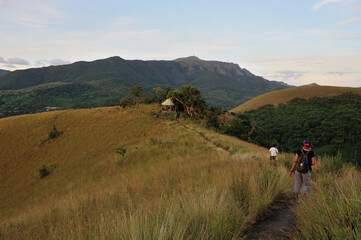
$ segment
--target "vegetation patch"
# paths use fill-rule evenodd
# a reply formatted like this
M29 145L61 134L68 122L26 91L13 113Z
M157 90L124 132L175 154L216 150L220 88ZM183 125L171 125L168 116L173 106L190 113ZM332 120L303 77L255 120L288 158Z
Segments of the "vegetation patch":
M50 140L55 139L59 137L63 134L63 131L59 131L56 127L55 124L53 128L51 131L50 131L47 138L43 140L40 141L43 143L44 143Z
M120 146L116 149L116 153L120 154L120 156L121 154L124 159L126 152L126 148L122 146Z
M38 170L39 171L40 179L42 179L51 174L56 167L56 166L57 165L53 164L49 167L48 167L45 165L41 166L43 167Z

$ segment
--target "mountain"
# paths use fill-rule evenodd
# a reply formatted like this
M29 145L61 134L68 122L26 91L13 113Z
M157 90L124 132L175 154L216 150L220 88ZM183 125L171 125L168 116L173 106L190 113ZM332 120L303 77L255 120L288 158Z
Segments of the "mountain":
M183 85L191 85L197 87L201 92L209 105L219 106L229 109L237 106L254 97L267 92L292 87L282 82L269 81L253 74L246 69L240 68L237 64L214 61L205 61L195 57L182 58L171 61L154 61L126 60L119 57L112 57L105 59L88 62L77 62L69 65L55 66L14 71L0 78L0 90L6 90L0 92L0 108L9 112L16 108L22 113L39 111L47 106L53 106L65 108L83 108L115 105L119 99L128 95L129 88L139 84L149 92L156 87L164 87L179 88Z
M11 72L7 70L4 70L0 69L0 79L3 75L4 76L9 73Z
M342 87L322 86L305 86L303 87L298 87L275 91L263 94L254 98L231 110L233 112L243 112L251 110L255 110L263 106L270 104L276 106L280 104L284 104L295 98L302 98L307 99L315 97L329 97L338 95L349 92L355 93L361 95L361 88Z

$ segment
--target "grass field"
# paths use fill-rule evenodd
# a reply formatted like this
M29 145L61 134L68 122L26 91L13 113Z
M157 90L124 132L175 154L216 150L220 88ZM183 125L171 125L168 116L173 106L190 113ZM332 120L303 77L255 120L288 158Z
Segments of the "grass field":
M247 102L229 111L237 113L248 111L257 109L263 106L270 104L276 106L281 103L285 104L286 103L294 98L298 97L307 99L315 97L329 97L339 95L343 93L348 92L356 93L361 95L361 88L340 87L324 86L306 86L302 87L292 88L270 92L259 96L254 98Z
M288 198L292 193L293 179L287 176L293 155L281 154L278 166L270 166L267 149L210 131L189 120L181 119L179 124L162 117L156 119L149 113L160 108L154 105L122 110L116 107L60 111L0 119L0 227L0 239L239 239L246 238L249 227L275 201ZM339 208L348 213L354 213L360 210L357 204L361 200L360 193L351 189L359 186L360 173L333 158L338 174L336 178L328 177L334 168L321 162L319 171L315 173L318 189L307 201L317 201L325 195L335 181L345 191L335 191L331 197L345 199L331 208ZM344 236L359 233L360 220L345 214ZM41 180L38 170L43 166L57 165L52 172ZM64 133L57 138L45 141L54 126ZM300 224L306 223L308 212L300 212ZM124 157L115 151L119 147L127 150ZM340 216L338 209L326 217ZM294 237L301 239L306 235L300 231ZM355 228L347 231L350 220Z

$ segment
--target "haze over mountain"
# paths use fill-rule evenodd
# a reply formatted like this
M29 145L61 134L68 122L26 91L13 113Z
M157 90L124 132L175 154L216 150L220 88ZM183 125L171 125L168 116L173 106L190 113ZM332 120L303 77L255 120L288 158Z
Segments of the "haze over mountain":
M282 82L270 81L253 74L246 69L240 67L236 64L216 61L205 61L195 57L180 58L173 61L156 61L126 60L119 57L113 57L89 62L82 61L67 65L38 68L14 71L0 78L0 90L22 90L20 91L0 91L1 108L14 108L27 109L31 107L33 112L46 106L56 106L64 108L79 108L115 105L119 99L128 95L129 88L139 84L149 92L156 87L165 87L178 88L184 85L191 85L197 87L201 92L209 105L220 106L229 109L238 105L254 97L267 92L292 87Z

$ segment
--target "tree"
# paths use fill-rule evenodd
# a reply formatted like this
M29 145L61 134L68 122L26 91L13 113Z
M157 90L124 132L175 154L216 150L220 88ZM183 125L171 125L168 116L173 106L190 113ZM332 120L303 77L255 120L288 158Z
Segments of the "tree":
M158 88L153 88L153 90L157 96L158 97L158 101L160 102L164 101L167 97L169 93L170 91L171 93L171 88L169 87L167 87L164 89L160 87L156 87Z
M136 86L130 88L130 90L129 90L131 95L137 98L136 99L137 105L139 105L140 100L145 94L145 90L140 85L136 85Z
M120 106L124 108L128 106L132 106L134 103L134 101L129 97L124 97L126 98L122 98L118 104Z
M180 103L187 114L191 116L199 117L203 114L207 107L203 98L203 97L200 92L197 88L189 85L183 85L180 90L177 89L173 91L168 94L168 97L171 97Z

